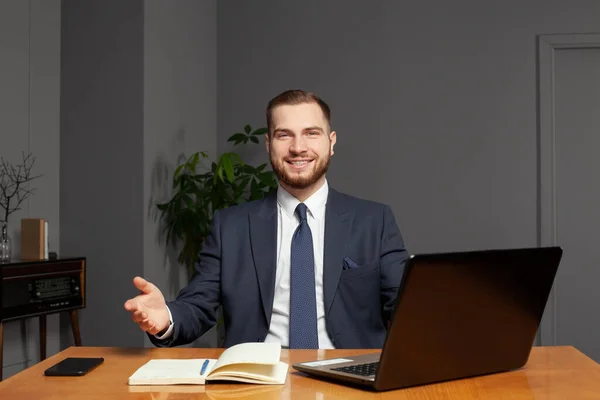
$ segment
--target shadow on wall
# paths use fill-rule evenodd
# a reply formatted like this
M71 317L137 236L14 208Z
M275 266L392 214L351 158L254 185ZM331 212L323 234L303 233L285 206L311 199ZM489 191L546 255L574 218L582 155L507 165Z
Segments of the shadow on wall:
M166 201L172 196L172 178L176 167L187 160L183 150L185 146L185 129L180 129L174 137L175 156L170 157L164 153L157 156L152 166L150 181L150 197L148 202L147 217L155 225L154 236L154 241L161 249L164 255L162 259L161 267L167 271L167 287L161 289L168 301L170 296L176 296L180 289L186 285L191 278L188 274L187 269L178 263L178 256L180 249L167 244L164 232L165 224L160 218L160 211L156 204ZM218 347L223 341L223 332L218 332L215 326L194 342L183 347Z
M159 155L152 166L150 189L150 196L148 204L147 217L155 223L155 241L164 251L163 261L161 265L168 270L168 293L177 293L185 282L180 282L180 269L185 273L185 268L180 268L177 260L178 256L178 250L172 246L167 246L164 233L165 225L160 219L160 212L156 206L157 202L160 202L169 197L171 193L171 183L170 179L175 167L164 155ZM182 152L178 157L178 161L183 156ZM184 280L188 280L187 273Z

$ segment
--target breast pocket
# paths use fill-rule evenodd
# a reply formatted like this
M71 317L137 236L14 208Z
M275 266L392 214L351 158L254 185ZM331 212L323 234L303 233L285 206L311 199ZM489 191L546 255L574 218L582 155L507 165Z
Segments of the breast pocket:
M370 263L359 265L347 270L342 270L337 290L337 295L339 300L345 309L352 313L352 319L359 327L362 324L369 324L374 315L380 315L381 311L380 302L380 285L379 262L378 261Z
M362 265L355 265L350 269L342 270L340 277L340 281L347 281L356 279L360 278L364 278L368 275L377 275L378 280L379 265L379 261L374 262Z

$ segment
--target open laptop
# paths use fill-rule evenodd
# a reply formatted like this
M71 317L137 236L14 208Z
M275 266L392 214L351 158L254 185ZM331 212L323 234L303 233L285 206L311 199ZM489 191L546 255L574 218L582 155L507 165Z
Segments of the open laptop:
M562 254L561 247L489 250L463 252L413 255L409 258L401 283L392 321L382 351L372 354L292 364L293 368L313 376L378 390L388 390L518 369L525 365L529 357L554 280Z

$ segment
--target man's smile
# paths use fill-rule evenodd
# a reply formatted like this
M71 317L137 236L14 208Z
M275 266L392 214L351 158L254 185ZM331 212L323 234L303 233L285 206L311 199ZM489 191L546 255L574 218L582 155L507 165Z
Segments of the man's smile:
M305 159L301 159L303 160L286 160L286 163L292 167L292 169L297 170L301 170L305 168L313 162L313 160Z

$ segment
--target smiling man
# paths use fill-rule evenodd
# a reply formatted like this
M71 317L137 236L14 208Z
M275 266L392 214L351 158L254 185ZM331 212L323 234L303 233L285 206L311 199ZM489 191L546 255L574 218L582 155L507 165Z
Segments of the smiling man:
M350 196L336 191L328 185L326 174L338 136L331 128L331 113L327 104L315 94L299 90L289 90L269 101L266 114L268 127L265 145L280 185L276 193L264 199L214 212L212 233L206 240L193 278L174 300L167 302L156 286L140 277L135 277L133 283L142 293L126 301L124 307L157 347L186 345L201 336L216 323L216 308L222 304L226 331L225 346L254 341L277 342L288 348L382 348L408 254L391 209L386 205Z

